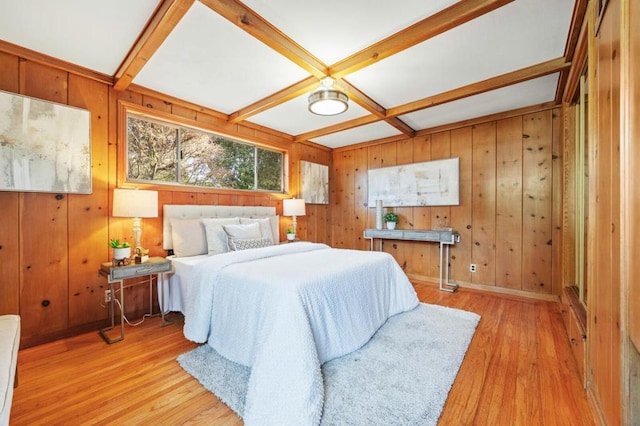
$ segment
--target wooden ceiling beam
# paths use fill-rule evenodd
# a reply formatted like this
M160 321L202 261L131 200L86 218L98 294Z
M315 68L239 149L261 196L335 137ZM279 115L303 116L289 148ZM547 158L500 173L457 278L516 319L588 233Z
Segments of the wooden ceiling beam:
M117 90L126 90L144 66L161 45L184 16L193 4L195 0L164 0L157 9L150 21L114 76L114 88Z
M587 49L588 19L584 19L587 11L588 4L588 0L577 0L574 9L567 42L564 55L573 64L570 70L563 72L557 88L556 101L560 102L564 100L569 102L573 96L578 85L580 76L586 63Z
M571 63L566 61L564 57L551 60L528 67L471 84L432 96L392 108L388 110L388 116L396 116L405 114L472 96L508 86L554 73L559 72L570 67Z
M462 0L434 15L428 17L419 22L396 33L334 64L329 67L329 74L337 79L357 71L395 54L465 23L505 5L515 0Z
M239 110L229 115L229 121L232 123L237 123L266 110L274 107L311 91L318 86L319 83L317 78L311 76L292 85Z
M507 4L514 0L463 0L448 8L417 23L333 65L328 67L249 8L235 0L199 0L204 4L234 24L285 56L309 72L318 79L328 75L338 79L419 43ZM262 99L235 112L230 115L232 122L237 123L259 113L293 99L306 91L311 91L314 87L307 85L308 78L296 83L289 87ZM386 116L385 108L375 102L361 91L345 81L346 90L351 99L373 114L385 120L391 125L406 135L412 135L415 131L399 119Z
M329 134L335 133L379 121L381 120L378 116L372 114L361 117L316 130L298 135L294 137L294 142L310 141L311 139Z
M413 129L397 117L387 117L387 112L385 108L380 105L367 95L354 86L345 79L341 79L338 83L339 86L342 86L345 91L352 100L373 114L384 120L390 125L406 135L412 137L415 133L414 129Z
M475 83L402 105L387 109L386 118L391 118L461 99L522 82L565 70L572 65L562 57L508 73ZM373 123L382 119L373 114L368 116L362 117L295 136L294 143L346 130L355 127Z
M319 79L327 75L328 67L322 62L251 9L236 0L198 0L202 3L240 28L287 58Z

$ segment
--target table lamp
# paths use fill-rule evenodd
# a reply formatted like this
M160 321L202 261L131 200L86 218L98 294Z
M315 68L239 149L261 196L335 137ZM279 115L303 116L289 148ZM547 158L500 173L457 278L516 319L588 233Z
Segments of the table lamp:
M133 222L134 248L134 253L141 258L140 261L144 261L145 256L148 251L141 247L141 234L142 236L141 222L142 218L153 218L158 217L158 195L157 191L149 190L115 188L113 198L113 208L112 215L115 217L127 217L132 218Z
M296 218L298 216L303 216L306 214L305 207L305 203L304 199L297 199L295 198L291 199L283 199L283 216L292 216L292 226L294 234L296 234L297 221Z

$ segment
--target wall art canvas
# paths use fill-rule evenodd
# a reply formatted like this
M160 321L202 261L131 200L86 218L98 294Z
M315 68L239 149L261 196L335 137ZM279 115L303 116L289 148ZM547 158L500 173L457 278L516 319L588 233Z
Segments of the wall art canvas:
M16 191L90 194L92 190L91 173L91 152L90 111L0 91L0 191Z
M329 171L328 166L309 162L302 160L300 163L300 198L304 199L306 204L329 204Z
M377 200L382 200L385 207L426 206L436 206L459 205L459 158L448 159L372 169L368 170L368 207L375 207Z

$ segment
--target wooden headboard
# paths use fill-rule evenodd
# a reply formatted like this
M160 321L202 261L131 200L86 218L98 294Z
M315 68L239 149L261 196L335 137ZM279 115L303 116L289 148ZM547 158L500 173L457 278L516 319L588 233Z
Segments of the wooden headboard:
M168 250L173 250L173 245L171 227L171 218L187 219L208 218L221 218L234 217L257 218L269 217L271 219L272 231L274 238L279 242L279 228L278 224L279 218L276 214L276 207L254 206L230 206L208 205L163 205L163 249Z

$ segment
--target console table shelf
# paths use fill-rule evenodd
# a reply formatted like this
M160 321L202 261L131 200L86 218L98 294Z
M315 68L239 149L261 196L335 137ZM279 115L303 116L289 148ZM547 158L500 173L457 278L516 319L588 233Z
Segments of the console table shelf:
M460 236L457 231L449 229L413 230L401 230L397 229L393 230L381 229L365 229L364 234L364 239L370 239L370 250L374 250L374 240L379 238L379 250L382 251L383 247L383 240L387 239L392 240L403 240L414 241L435 242L439 243L440 264L439 273L440 273L439 280L440 290L444 291L453 292L458 288L457 284L449 282L449 246L454 244L460 242ZM445 276L443 280L443 269L445 272Z

